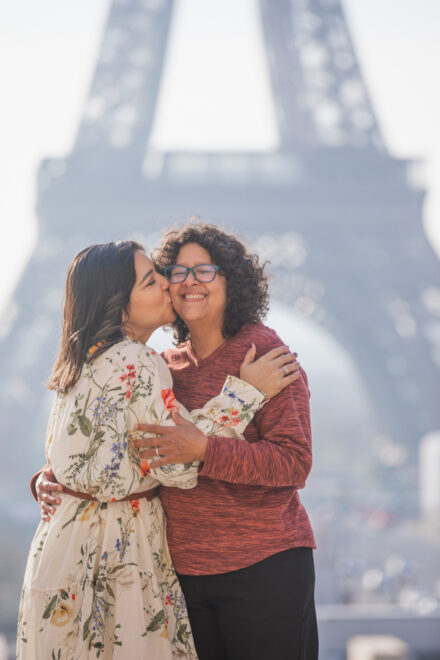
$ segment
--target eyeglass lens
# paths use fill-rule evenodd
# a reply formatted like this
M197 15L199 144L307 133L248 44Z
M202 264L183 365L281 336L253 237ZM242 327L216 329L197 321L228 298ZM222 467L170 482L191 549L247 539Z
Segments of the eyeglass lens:
M212 281L216 275L217 269L215 265L205 264L207 265L201 265L191 268L184 266L175 266L169 269L168 273L170 282L175 283L180 283L186 281L189 272L192 272L196 280L203 283Z

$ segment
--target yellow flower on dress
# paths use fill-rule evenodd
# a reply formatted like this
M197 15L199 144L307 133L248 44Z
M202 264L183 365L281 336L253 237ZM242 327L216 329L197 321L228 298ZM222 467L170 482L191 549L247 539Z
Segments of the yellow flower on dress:
M60 605L52 612L50 621L54 625L61 627L65 626L69 621L72 618L73 614L72 610L69 606L64 603L60 603Z
M95 511L99 503L96 501L91 501L85 508L81 515L79 519L81 521L88 521L91 517L92 515Z

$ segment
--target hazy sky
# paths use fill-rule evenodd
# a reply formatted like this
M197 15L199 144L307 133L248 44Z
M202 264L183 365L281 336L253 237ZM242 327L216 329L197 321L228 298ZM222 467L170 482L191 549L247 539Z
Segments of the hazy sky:
M34 211L36 170L42 157L69 155L91 79L110 0L37 0L0 0L0 73L2 101L0 112L0 215L1 229L0 256L0 306L5 304L35 243L37 230ZM277 135L264 58L259 43L258 19L251 0L177 0L167 65L152 141L161 148L209 147L269 149L276 145ZM388 147L394 156L424 159L425 181L429 191L425 211L425 224L428 234L440 253L440 94L438 82L440 78L440 0L343 0L361 64ZM183 86L187 93L188 105L176 114L172 100ZM206 8L215 13L216 33L206 31ZM221 33L228 28L228 51L221 51ZM250 62L260 61L260 75L253 75ZM233 12L235 29L231 29L228 18ZM216 78L216 87L209 88L208 81ZM247 82L246 94L242 88L243 74ZM212 106L222 121L214 118ZM177 51L180 60L171 61ZM199 58L198 51L209 54Z

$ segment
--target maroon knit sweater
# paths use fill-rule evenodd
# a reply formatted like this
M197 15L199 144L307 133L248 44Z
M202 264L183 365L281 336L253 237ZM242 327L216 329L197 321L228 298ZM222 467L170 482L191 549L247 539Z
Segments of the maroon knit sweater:
M308 382L303 369L301 377L262 407L245 431L245 440L210 436L205 460L200 469L198 487L189 490L161 487L160 494L167 518L167 536L172 559L178 573L197 575L222 573L246 567L280 551L299 546L315 547L313 531L296 489L303 488L312 464ZM236 336L227 340L205 359L198 359L189 342L178 348L165 351L163 355L172 373L176 398L190 410L203 407L206 401L218 394L227 374L239 376L240 365L251 343L256 345L258 357L283 343L275 332L260 323L244 326Z

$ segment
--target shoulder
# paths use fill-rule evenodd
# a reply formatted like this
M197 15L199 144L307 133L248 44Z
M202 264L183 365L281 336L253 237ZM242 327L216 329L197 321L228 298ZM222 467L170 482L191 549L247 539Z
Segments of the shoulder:
M275 331L261 322L258 323L245 325L233 339L240 343L240 345L245 345L247 349L250 343L254 343L257 350L257 357L271 349L285 345L285 344Z
M142 343L130 340L125 340L110 348L106 354L109 365L111 364L113 373L121 380L129 382L134 386L136 384L143 387L148 380L152 378L155 386L170 387L172 382L171 376L168 367L159 353L152 348Z
M153 349L139 342L128 339L124 339L111 347L104 353L96 359L95 364L98 369L100 361L103 367L108 366L133 369L140 367L142 364L151 366L157 363L160 358L159 354Z
M153 352L153 350L145 345L137 341L129 339L124 339L109 348L106 352L102 354L106 359L112 359L116 357L123 358L142 356L144 354Z

